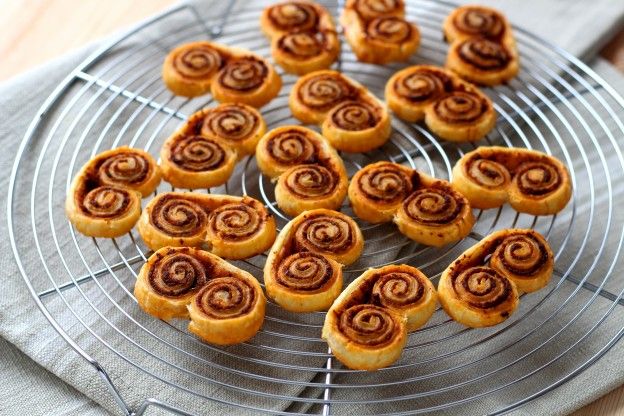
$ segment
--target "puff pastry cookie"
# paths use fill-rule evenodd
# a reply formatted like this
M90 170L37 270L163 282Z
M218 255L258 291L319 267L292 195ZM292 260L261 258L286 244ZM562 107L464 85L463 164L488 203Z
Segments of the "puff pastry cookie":
M282 84L281 79L271 64L258 55L242 49L229 47L206 41L201 41L181 45L171 51L167 56L164 62L162 72L163 79L166 85L174 94L189 97L194 97L210 92L218 102L241 103L257 107L263 106L277 96Z
M356 223L349 217L339 212L323 209L316 209L304 212L289 222L281 231L269 253L264 270L264 281L268 296L285 309L297 312L305 312L326 310L342 290L342 267L356 261L361 254L363 247L363 237Z
M354 212L359 218L374 223L379 223L393 221L406 236L422 244L440 246L463 239L470 232L475 222L470 203L462 194L453 190L448 182L436 179L396 163L386 162L377 162L366 166L355 174L350 183L348 191L349 199Z
M184 247L179 248L167 247L159 250L152 255L142 267L135 284L134 293L140 307L146 312L160 319L185 318L190 319L188 330L207 342L219 345L237 344L248 340L254 336L262 326L264 320L266 300L258 281L250 274L235 267L214 255L197 249Z
M338 209L341 205L347 193L348 179L344 165L340 157L323 136L309 129L299 126L283 126L270 131L259 142L256 152L256 159L261 172L272 178L278 178L275 190L276 203L288 215L294 216L306 210L317 208Z
M324 7L310 1L297 0L279 3L265 8L261 16L260 24L262 30L271 41L271 50L273 58L286 72L301 75L314 71L330 67L340 52L340 44L332 17Z
M426 323L435 311L437 296L435 288L428 278L416 268L406 265L391 265L376 269L370 269L354 280L333 303L326 316L321 336L326 339L334 355L349 368L363 370L374 370L388 366L399 359L407 339L407 333L415 330Z
M218 256L229 259L245 259L261 253L270 247L276 237L276 227L274 219L260 202L250 197L238 197L222 195L176 192L160 193L147 205L138 222L138 231L149 248L153 250L171 246L176 247L180 246L201 247Z
M340 17L340 21L344 29L345 38L360 61L377 64L383 64L398 61L406 61L418 48L420 41L420 34L416 25L404 19L405 7L403 0L347 0L345 7Z
M175 187L192 189L201 188L208 188L224 184L231 176L237 160L247 155L253 154L260 138L266 131L266 124L260 113L255 108L242 104L222 104L216 107L200 110L191 116L181 129L166 140L161 149L161 167L164 179Z
M141 215L141 199L155 191L161 179L161 172L154 159L145 151L124 146L98 154L81 168L74 178L66 198L65 209L67 217L80 233L94 237L118 237L130 231Z
M491 234L466 251L443 272L438 285L439 300L446 312L455 320L464 325L471 327L485 327L495 325L504 321L516 310L519 301L518 292L534 292L547 285L554 269L554 256L546 240L537 231L521 229L506 229Z
M289 98L289 105L294 117L307 124L321 124L323 135L335 149L347 152L366 152L382 146L389 138L391 133L391 126L389 113L385 105L372 94L362 85L336 71L324 70L310 73L300 78L292 88Z
M446 19L443 25L444 34L447 41L451 43L447 57L446 67L455 72L464 79L483 85L498 85L515 77L519 69L519 59L515 41L510 25L504 15L492 8L474 5L468 5L457 8Z
M411 122L424 121L431 131L446 140L459 142L468 141L475 141L481 139L495 127L496 116L491 99L473 85L463 81L452 73L441 68L427 65L416 65L404 69L394 74L388 81L385 88L385 96L389 107L399 118Z
M465 195L473 207L484 209L499 207L507 202L517 211L534 215L549 215L558 213L566 206L572 196L572 188L570 175L564 164L556 158L537 151L527 149L492 146L493 147L480 147L464 155L454 166L452 184L453 188Z

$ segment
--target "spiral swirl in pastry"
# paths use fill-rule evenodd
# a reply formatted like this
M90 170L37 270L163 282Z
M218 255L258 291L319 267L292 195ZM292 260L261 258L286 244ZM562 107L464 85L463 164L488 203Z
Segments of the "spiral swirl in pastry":
M380 307L368 304L360 304L351 307L345 310L340 314L339 323L339 329L349 340L355 343L371 347L380 347L389 344L396 335L397 325L396 318L385 309Z
M462 41L457 48L459 57L465 62L483 71L495 71L503 69L508 65L512 58L509 52L503 44L480 38L473 38Z
M403 203L403 209L412 220L418 223L430 225L446 225L453 222L457 219L465 204L465 199L458 193L449 189L435 188L425 188L418 190L410 195Z
M454 87L452 78L444 72L440 70L435 70L416 66L414 70L405 72L394 80L393 84L393 92L399 96L411 102L420 103L436 99L446 93L453 91Z
M401 18L393 16L377 17L366 24L366 35L369 39L387 43L399 44L412 38L414 29L411 23L408 22Z
M325 209L312 209L297 216L282 229L267 257L264 269L264 282L268 296L285 309L294 312L307 312L327 310L342 290L342 265L353 263L361 255L363 238L356 224L348 217L338 212ZM353 238L352 242L339 241L345 232L349 232ZM336 229L331 229L330 219L338 224ZM344 224L347 228L354 227L351 232L339 228ZM335 240L335 249L343 251L334 251L331 240ZM320 242L316 241L307 241L311 238L324 240ZM310 237L305 233L316 234ZM326 225L325 231L320 229Z
M289 129L271 136L266 145L269 154L273 161L285 166L293 166L301 164L309 164L317 162L317 149L315 144L304 131L297 129Z
M489 108L489 104L480 96L469 92L455 91L445 96L434 104L433 108L436 115L442 120L447 123L460 124L473 122L479 119Z
M115 238L129 232L141 215L141 198L154 192L161 179L161 170L149 153L125 146L100 153L86 163L79 171L73 179L65 201L65 210L67 217L80 233L93 237Z
M493 268L495 263L497 268L500 271L504 270L515 274L529 276L533 274L542 267L548 259L548 252L543 243L527 233L505 238L495 251L491 260Z
M490 39L500 39L505 31L505 23L500 14L493 10L479 7L463 7L453 16L453 23L456 29L467 35L484 37Z
M206 283L207 279L206 270L200 261L194 257L188 254L179 252L174 252L161 258L150 268L148 276L149 283L152 289L161 295L172 297L187 295L196 291Z
M317 56L326 48L326 35L322 32L296 32L287 34L279 38L277 45L280 50L292 57L300 59L306 59Z
M208 216L202 206L195 202L185 198L181 198L174 195L165 195L153 206L149 220L152 225L162 232L169 236L180 237L192 236L202 232L206 225L208 220Z
M484 310L493 309L509 301L514 295L512 285L509 280L494 269L486 266L477 266L466 269L452 279L452 284L454 292L459 299L474 308Z
M210 138L239 142L247 139L257 132L260 122L257 112L246 106L235 104L227 104L214 108L205 114L200 129L201 135Z
M453 168L453 187L466 196L473 206L483 209L499 207L508 201L517 211L535 215L550 215L561 211L570 200L572 193L571 177L564 164L556 158L534 150L494 146L490 147L483 146L463 156Z
M263 85L268 74L268 69L264 61L254 56L249 56L235 59L227 63L220 73L218 80L219 84L225 88L241 92L251 91L258 88Z
M204 43L197 43L185 48L181 48L173 57L173 66L179 75L185 78L196 79L205 79L210 77L216 73L224 64L222 53L208 44Z
M171 161L176 164L179 168L190 171L197 172L213 170L223 165L226 159L226 152L221 144L217 141L201 136L177 136L174 143L171 146Z
M405 199L412 189L411 178L405 171L394 164L390 163L376 165L374 168L366 169L365 172L357 177L357 183L360 191L368 198L372 200L389 204L393 204Z
M152 166L145 156L136 152L125 152L121 151L107 158L103 159L97 169L97 177L101 184L110 185L126 185L139 184L145 181L151 170Z
M309 31L316 29L319 23L319 16L313 5L305 2L290 2L271 6L268 10L268 15L272 25L278 30L286 32L291 32L296 31L300 32Z
M521 192L527 195L546 195L558 189L561 183L561 179L557 168L551 164L544 162L523 162L515 171L514 180L517 184Z
M335 274L332 264L322 255L306 251L292 254L282 260L276 273L275 278L281 285L294 290L308 292L320 290L329 283Z
M510 179L510 174L506 167L495 161L486 159L474 158L468 163L467 172L470 178L480 185L489 188L495 188L509 185Z
M332 254L345 252L351 249L355 243L356 238L355 231L352 224L341 217L325 215L319 215L306 218L298 227L295 234L295 244L298 250L306 250L315 252Z
M213 210L209 215L208 222L213 234L221 238L230 240L245 239L259 232L263 219L260 213L252 207L243 203L232 203L224 205Z
M129 209L132 203L132 199L128 190L120 188L108 186L100 186L88 192L81 201L81 207L83 212L90 217L106 219L118 217L124 215Z
M350 283L332 305L326 316L321 336L327 340L334 354L342 362L350 368L357 369L373 370L385 367L399 359L407 338L407 333L415 330L425 324L436 310L437 296L435 288L426 276L416 268L404 265L389 265L376 269L369 269Z
M368 21L376 18L380 16L391 15L402 15L404 10L404 4L402 0L355 0L353 6L354 9L363 20Z
M371 293L372 299L374 303L387 307L399 308L416 304L423 298L425 291L425 283L421 275L411 273L395 271L396 272L383 273L376 277L376 280Z
M248 284L245 280L232 276L225 276L212 279L199 291L195 297L194 301L198 309L205 315L215 319L229 319L241 316L247 313L253 308L256 296L254 288Z
M300 198L316 198L332 194L337 186L339 179L335 173L323 166L315 164L298 166L288 171L284 180L285 187L293 194Z
M330 115L333 125L341 129L349 131L356 131L363 130L375 127L380 122L379 111L380 110L369 104L361 101L346 101L336 106L332 111Z
M356 89L338 74L322 73L320 75L308 78L296 91L299 99L305 106L317 111L326 111L332 108L339 103L353 97L356 93Z

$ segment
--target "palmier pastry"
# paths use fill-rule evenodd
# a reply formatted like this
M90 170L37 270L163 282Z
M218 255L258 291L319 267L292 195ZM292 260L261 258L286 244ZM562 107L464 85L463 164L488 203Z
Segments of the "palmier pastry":
M348 179L344 164L336 152L321 135L307 128L299 126L283 126L270 131L259 142L256 153L257 164L262 172L272 178L278 177L275 194L277 204L288 215L294 216L306 210L317 208L338 209L341 205L347 193Z
M250 197L238 197L222 195L176 192L167 192L159 194L149 202L141 216L138 225L139 233L149 248L154 251L164 247L179 246L202 247L216 255L229 259L245 259L261 253L268 249L274 241L276 233L275 220L260 202Z
M519 61L516 46L511 27L506 18L499 12L491 8L473 5L459 7L446 18L443 26L445 37L451 44L447 58L446 67L455 72L464 79L483 85L497 85L515 77L519 69Z
M393 221L406 236L422 244L440 246L457 241L467 236L475 222L469 201L461 194L453 190L448 182L430 177L420 172L398 164L384 161L367 165L353 176L348 189L349 199L354 212L359 218L374 223L379 223Z
M406 61L418 48L420 41L420 34L416 25L404 19L405 7L403 0L347 0L345 7L341 15L340 20L343 26L346 39L359 61L377 64L383 64L398 61Z
M215 255L197 249L184 247L179 248L167 247L156 251L142 267L135 284L134 293L140 307L149 314L164 320L175 318L190 318L189 331L211 344L226 345L241 343L253 337L261 327L264 319L266 300L258 282L251 274L235 267Z
M452 187L465 195L473 207L484 209L499 207L507 201L517 211L534 215L549 215L558 213L567 205L572 193L571 179L567 169L563 163L554 157L533 150L492 146L493 147L481 147L464 155L454 166Z
M305 312L326 310L342 290L342 267L357 261L363 249L363 236L356 223L349 217L339 212L323 209L317 209L304 212L289 222L281 231L269 253L264 270L264 281L268 296L285 309L297 312Z
M313 2L300 0L280 3L265 8L261 16L261 27L263 31L271 41L271 49L274 60L288 72L293 74L302 75L314 71L328 68L336 59L340 51L340 44L332 17L325 8Z
M236 103L222 104L212 108L203 109L191 115L180 131L185 135L198 135L225 143L235 150L239 159L245 156L254 154L259 140L266 132L266 123L259 111L250 106Z
M154 159L145 151L124 146L100 153L86 163L79 171L74 178L66 198L65 208L67 217L80 233L88 236L113 238L120 236L130 231L141 215L141 199L155 191L161 179L161 172Z
M470 84L463 81L450 72L438 67L426 65L416 65L404 69L396 73L388 80L385 90L385 95L388 105L401 119L411 122L424 120L429 129L443 139L454 141L473 141L481 139L495 127L496 117L492 102L488 97L477 88Z
M194 97L210 92L217 101L224 102L234 102L246 104L256 107L260 107L266 104L276 96L281 88L281 79L273 67L261 57L243 49L233 48L205 41L184 44L171 51L166 58L163 67L163 79L168 88L175 94L190 97Z
M257 143L266 130L266 125L260 113L252 107L242 104L222 104L216 107L201 110L192 115L182 128L166 140L161 150L161 166L164 178L175 187L192 189L201 188L208 188L224 184L231 175L237 160L246 155L253 154Z
M514 229L507 229L492 233L477 244L466 251L443 272L438 285L438 293L440 302L447 313L455 320L469 327L483 327L495 325L507 319L514 311L518 304L518 292L532 292L540 289L547 285L554 269L554 256L548 244L542 236L534 230Z
M354 280L333 303L326 316L321 336L326 339L334 355L349 368L361 370L374 370L388 366L399 358L407 340L407 333L413 331L426 323L435 311L437 300L436 290L428 278L416 268L406 265L391 265L376 269L370 269Z
M382 146L389 138L391 133L390 117L386 106L363 86L336 71L322 70L305 75L296 82L291 91L289 99L289 106L294 116L301 121L308 124L318 124L322 126L322 134L336 150L348 152L366 152Z

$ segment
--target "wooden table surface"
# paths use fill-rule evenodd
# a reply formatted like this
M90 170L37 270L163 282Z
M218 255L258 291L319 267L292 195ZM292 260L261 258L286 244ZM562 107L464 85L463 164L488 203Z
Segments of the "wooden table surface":
M145 18L174 4L177 0L82 0L0 0L0 25L3 33L0 39L0 82L45 62L64 53ZM576 412L573 416L624 415L624 385ZM624 72L624 32L622 32L602 51L602 55Z

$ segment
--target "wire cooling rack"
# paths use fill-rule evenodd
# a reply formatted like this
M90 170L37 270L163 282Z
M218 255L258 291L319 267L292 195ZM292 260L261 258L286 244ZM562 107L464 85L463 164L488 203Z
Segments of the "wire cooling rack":
M417 245L399 234L392 226L360 223L367 241L362 259L346 270L347 283L368 267L403 262L418 266L436 283L440 272L463 250L496 228L533 227L546 235L556 254L556 274L547 288L522 298L520 309L505 323L490 329L472 330L459 326L438 309L427 326L411 334L401 360L388 368L371 373L348 370L333 359L319 333L325 313L289 314L269 302L265 325L254 339L236 347L218 348L200 342L186 331L184 322L165 323L141 313L132 294L136 274L149 253L135 231L116 239L90 239L76 233L64 216L63 203L70 180L83 162L102 150L124 144L144 148L155 155L166 137L191 113L213 103L209 96L190 100L170 95L160 79L160 67L166 53L176 44L206 38L246 48L270 57L269 44L259 32L259 15L264 4L244 1L214 1L207 7L179 6L145 22L93 54L68 75L41 107L21 143L11 176L7 211L12 248L22 274L39 308L69 345L95 368L123 414L143 414L151 405L177 413L199 413L208 408L284 413L411 414L438 411L453 413L505 413L538 398L574 378L610 350L624 333L621 311L624 279L613 271L622 265L623 214L615 208L621 207L624 161L617 140L624 134L624 101L606 82L573 56L520 28L515 28L523 70L509 84L486 90L493 100L500 120L494 132L478 144L496 144L539 149L562 159L570 170L575 191L570 205L558 215L538 218L513 212L509 207L477 213L478 223L469 238L443 250ZM449 178L454 161L475 146L441 142L421 125L393 120L393 139L379 151L360 155L343 155L350 174L370 161L389 159L415 167L439 178ZM421 27L422 44L410 63L444 63L447 46L442 39L441 22L455 5L425 0L407 1L407 16ZM260 200L276 215L280 229L288 219L274 203L273 184L259 173L253 158L246 158L225 187L202 191L250 195ZM405 64L380 66L358 63L345 42L337 68L363 83L381 98L386 79ZM279 97L261 110L270 128L296 122L288 112L287 95L296 78L283 74L284 87ZM262 278L264 255L236 264ZM324 2L328 9L337 16L341 4ZM142 393L138 395L130 383L140 383ZM162 183L159 192L172 189ZM345 203L343 212L352 213Z

